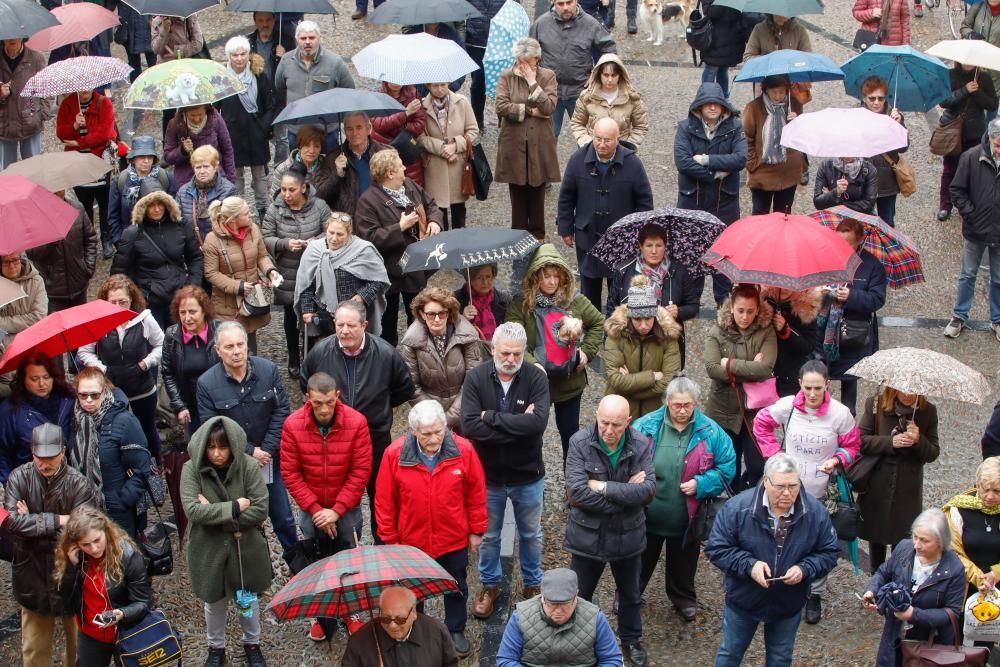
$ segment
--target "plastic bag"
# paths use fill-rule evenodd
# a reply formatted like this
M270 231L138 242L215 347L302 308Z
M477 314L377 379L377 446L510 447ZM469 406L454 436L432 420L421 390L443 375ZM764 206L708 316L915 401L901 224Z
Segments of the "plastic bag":
M1000 641L1000 592L995 588L985 594L977 592L968 597L964 606L964 638L966 642L981 641L993 642Z

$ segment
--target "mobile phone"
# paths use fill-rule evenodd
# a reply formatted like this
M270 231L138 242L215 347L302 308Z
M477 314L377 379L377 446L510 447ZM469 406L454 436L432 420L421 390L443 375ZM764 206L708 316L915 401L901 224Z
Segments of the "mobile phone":
M785 578L783 577L775 577L771 578L765 578L765 581L768 582L781 581Z
M113 624L115 620L115 614L111 611L106 611L95 615L93 619L94 624L100 627L106 627Z

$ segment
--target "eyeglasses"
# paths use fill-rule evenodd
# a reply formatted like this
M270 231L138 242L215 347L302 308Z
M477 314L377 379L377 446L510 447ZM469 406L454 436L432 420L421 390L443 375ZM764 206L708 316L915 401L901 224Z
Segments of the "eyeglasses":
M80 399L84 401L95 401L99 400L102 396L104 392L78 392L77 394Z
M330 220L334 221L351 222L353 218L349 214L343 213L331 213Z
M866 99L870 102L881 102L886 100L886 96L866 96L868 97Z
M404 626L412 612L414 611L415 607L411 607L406 615L399 617L395 616L381 615L377 618L383 626L387 627L394 624L400 627Z
M448 315L448 311L428 311L424 310L423 313L428 319L439 320L446 319Z
M800 487L800 483L788 484L782 484L784 485L775 484L768 476L767 480L770 485L775 489L781 493L794 493L798 491Z
M5 259L1 261L2 265L7 266L12 266L21 264L21 258L15 258L13 259Z

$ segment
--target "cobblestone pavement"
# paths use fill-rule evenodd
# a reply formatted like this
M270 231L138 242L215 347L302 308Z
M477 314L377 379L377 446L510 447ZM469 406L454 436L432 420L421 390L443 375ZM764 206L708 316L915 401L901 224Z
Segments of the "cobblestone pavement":
M917 169L918 193L898 203L897 225L914 239L924 253L926 284L892 293L882 315L948 319L960 264L961 234L957 216L942 224L935 220L940 162L926 150L929 132L921 114L905 114L912 140L908 157ZM670 25L664 46L654 47L640 36L625 35L624 2L619 2L618 26L615 31L620 53L630 62L630 73L650 106L651 131L640 152L652 181L657 206L674 204L676 196L676 177L672 160L673 129L684 116L700 79L677 27ZM658 665L708 665L720 641L722 600L721 573L704 561L698 572L699 620L686 625L672 612L663 592L662 574L658 572L647 591L644 613L645 641L651 659ZM863 590L867 576L854 574L845 561L831 575L822 624L800 627L795 664L823 666L872 664L881 626L877 618L861 610L852 593ZM979 407L945 401L940 404L942 456L926 468L925 503L931 507L972 484L981 433L992 408L991 404ZM990 375L996 389L999 343L985 331L968 331L957 341L945 339L937 325L932 328L882 327L881 338L883 347L907 345L941 350ZM328 645L309 642L304 621L278 624L265 612L263 647L271 665L337 665L345 644L340 633ZM200 603L191 595L184 558L177 550L175 575L155 580L159 603L184 634L190 664L200 664L205 655L204 625ZM544 568L568 564L568 555L561 549L565 520L558 436L552 423L546 442L547 461ZM853 54L848 45L856 29L848 0L827 2L827 15L806 17L814 49L842 62ZM346 56L393 31L391 26L375 26L349 20L353 2L334 0L341 18L320 17L324 47ZM213 9L199 15L217 58L222 58L222 45L229 36L252 29L249 17ZM509 226L509 205L504 185L495 185L489 202L469 202L469 225ZM913 44L924 49L948 35L945 11L939 10L913 22ZM688 372L704 385L707 381L700 355L709 322L703 319L690 326ZM284 367L285 353L279 313L261 338L261 352ZM856 105L837 83L815 85L813 108ZM603 378L591 372L591 383L584 396L583 418L591 415L604 389ZM0 619L17 610L9 595L8 565L2 564L0 574L6 594L0 594ZM0 642L0 660L9 665L20 662L17 635ZM493 160L498 132L494 115L488 110L483 144ZM470 618L467 634L475 652L464 664L479 660L480 624ZM607 574L598 591L599 601L609 616L614 583ZM987 319L985 289L981 283L972 312L973 319ZM811 208L811 187L799 189L794 211L803 213ZM732 95L740 107L754 94L750 86L736 84ZM758 639L749 650L747 664L762 664L764 651ZM564 164L574 147L570 136L560 138L560 159ZM147 114L141 129L158 136L159 119ZM230 620L230 651L239 647L238 625ZM286 383L296 408L302 401L294 382ZM548 198L549 220L555 220L555 189ZM287 580L287 572L278 573L271 594ZM474 565L469 572L471 590L477 590L477 573ZM438 600L427 606L431 614L444 615ZM457 275L440 274L434 280L455 282ZM557 245L573 263L574 254L557 241ZM744 192L743 211L750 211L749 194ZM48 135L45 144L53 151L58 144ZM397 433L403 429L402 411L397 414ZM242 665L242 655L237 649L234 664ZM550 221L550 238L557 237ZM704 303L711 305L708 291Z

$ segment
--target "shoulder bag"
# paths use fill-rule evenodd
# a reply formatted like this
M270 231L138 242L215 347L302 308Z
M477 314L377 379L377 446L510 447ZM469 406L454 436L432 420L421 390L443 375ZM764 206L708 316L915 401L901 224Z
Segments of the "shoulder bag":
M466 168L471 171L472 192L467 192L464 172L462 190L463 194L475 196L477 200L482 201L487 200L493 179L493 174L488 159L480 142L472 143L467 140L468 147Z
M943 609L948 615L953 628L954 644L941 644L933 642L938 630L932 629L927 641L903 639L901 643L902 667L930 667L939 666L962 667L984 667L991 650L987 647L962 645L957 616L953 610L947 607Z
M879 23L879 28L877 32L861 28L856 32L853 44L854 48L861 52L865 51L872 45L881 43L881 39L888 33L891 14L891 10L892 0L882 0L881 6L882 10L882 14Z
M860 513L854 501L849 481L847 482L848 492L846 501L840 499L840 492L836 477L844 475L839 465L837 470L829 476L824 504L829 512L832 523L837 534L838 539L849 542L856 540L860 521Z
M711 20L705 16L702 7L701 0L699 0L697 7L691 11L688 21L688 26L685 32L685 38L692 51L692 57L695 66L699 66L698 57L698 53L711 48L713 41L713 33Z
M461 195L468 197L474 196L476 192L472 164L472 143L468 136L464 136L466 144L466 158L463 169L461 184Z
M149 611L144 618L133 626L119 630L116 642L115 663L118 667L156 667L179 662L183 656L181 636L166 619L161 609Z
M694 516L688 532L688 541L706 542L711 532L716 517L723 504L736 495L730 485L722 474L716 467L707 472L716 472L724 487L726 494L704 499L699 505Z
M868 491L870 477L881 460L881 455L867 455L861 454L845 472L845 476L855 492L863 494Z
M962 140L965 117L972 98L966 100L966 104L961 113L945 123L943 115L939 120L937 124L932 130L929 147L931 153L940 156L951 156L960 155L962 151Z
M871 337L872 323L872 317L866 320L850 320L845 318L841 321L839 348L842 350L852 351L862 349L868 346Z
M402 129L390 143L391 147L396 149L404 165L412 165L422 158L424 148L408 130Z
M237 301L239 305L239 315L249 318L269 313L274 300L273 287L265 287L261 282L254 283L250 295L242 294L237 296ZM235 273L226 249L222 248L220 252L226 263L231 275L235 280Z
M144 229L140 233L153 247L158 254L162 257L169 272L168 279L154 281L150 286L146 300L158 303L170 303L176 290L188 283L187 271L176 265Z
M138 444L121 445L120 450L140 450L148 455L150 459L150 472L144 480L146 489L140 497L135 509L138 514L144 514L153 506L161 506L165 500L167 493L165 483L155 459L146 447ZM125 472L130 479L135 473L133 469L129 468Z
M899 194L908 197L915 193L917 188L916 181L915 170L912 165L901 156L895 161L887 153L882 156L889 164L893 171L897 184L899 190Z

